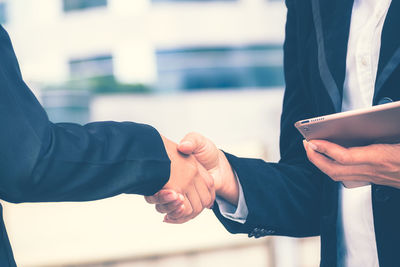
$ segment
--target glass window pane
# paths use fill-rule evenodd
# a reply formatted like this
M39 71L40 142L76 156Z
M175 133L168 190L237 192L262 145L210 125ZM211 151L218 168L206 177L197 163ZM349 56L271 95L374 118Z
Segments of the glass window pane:
M0 2L0 24L3 24L7 22L7 10L6 3L2 2Z
M73 11L78 10L87 9L97 7L107 6L107 0L63 0L63 8L65 12Z
M239 0L237 0L150 0L153 2L235 2Z
M69 64L71 79L80 79L84 78L97 77L113 75L113 60L111 55L101 55L103 56L89 57L91 58L76 59L70 60Z
M262 46L234 47L197 48L174 50L158 51L157 56L158 78L159 89L168 91L175 90L191 90L212 88L213 89L254 87L281 87L284 85L283 64L283 52L281 46L267 45Z

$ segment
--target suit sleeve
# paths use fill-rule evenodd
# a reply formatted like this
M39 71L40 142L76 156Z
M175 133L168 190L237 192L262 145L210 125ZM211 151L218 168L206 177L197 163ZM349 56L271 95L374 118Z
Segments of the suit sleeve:
M288 8L284 49L284 66L286 86L281 121L281 132L280 141L281 159L279 163L268 163L258 159L239 158L229 154L226 155L231 165L238 175L244 194L249 213L245 225L227 219L220 214L219 208L215 206L214 211L227 230L233 233L247 233L251 236L280 235L299 237L318 235L320 231L319 226L322 181L324 178L320 172L308 162L302 143L302 137L293 126L295 122L313 115L307 104L306 94L303 89L298 64L296 13L293 1L287 1Z
M56 124L50 122L44 110L24 82L8 35L0 25L0 192L0 198L10 202L85 201L94 200L113 196L123 193L150 195L158 191L168 181L170 172L170 162L159 134L155 129L150 126L128 122L119 123L115 122L99 122L82 125L64 123Z

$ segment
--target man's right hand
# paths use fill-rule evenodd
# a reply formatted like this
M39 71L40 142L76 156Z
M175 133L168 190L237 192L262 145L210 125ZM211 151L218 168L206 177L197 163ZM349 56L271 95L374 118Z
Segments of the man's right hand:
M204 167L214 179L215 188L217 195L232 203L233 205L237 205L238 201L238 183L231 166L223 152L217 148L215 144L209 139L198 133L189 133L183 138L178 147L179 151L187 155L194 155L197 161L204 166Z
M223 198L234 205L238 204L239 189L238 182L228 161L223 152L217 148L211 140L197 133L189 133L179 144L178 148L181 153L194 156L197 161L202 165L213 178L216 192L219 197ZM163 191L158 194L158 201L156 205L157 210L161 210L168 214L165 217L165 222L172 223L183 223L191 219L190 217L181 216L177 210L174 210L174 205L167 201L167 196L169 192Z
M164 137L162 137L166 151L171 161L171 169L170 178L168 182L161 191L152 196L145 197L146 201L152 204L156 204L156 208L158 212L168 214L164 221L171 223L182 223L192 219L198 215L204 208L210 208L213 204L215 197L214 181L212 177L196 159L194 155L184 155L178 151L177 144Z

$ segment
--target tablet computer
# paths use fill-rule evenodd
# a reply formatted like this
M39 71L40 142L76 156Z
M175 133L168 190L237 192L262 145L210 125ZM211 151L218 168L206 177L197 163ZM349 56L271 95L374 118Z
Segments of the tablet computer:
M377 143L400 143L400 101L369 107L368 108L349 111L313 118L302 120L295 123L295 126L307 141L318 139L327 140L346 147L361 146Z

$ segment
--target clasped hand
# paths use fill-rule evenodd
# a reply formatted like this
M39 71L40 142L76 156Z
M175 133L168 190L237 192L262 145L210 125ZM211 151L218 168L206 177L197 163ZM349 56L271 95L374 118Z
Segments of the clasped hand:
M166 151L171 161L170 179L160 192L152 196L145 196L147 203L156 204L157 211L161 213L168 213L169 217L164 218L166 222L171 217L172 219L176 218L180 218L184 220L189 220L195 217L205 208L211 208L215 199L214 180L201 164L197 161L193 155L185 155L179 152L177 144L164 137L162 137Z
M211 208L215 200L216 193L235 205L238 197L238 185L231 168L225 156L210 140L199 134L195 133L189 133L178 145L163 137L164 144L171 161L171 170L170 179L163 189L154 195L145 197L146 201L151 204L155 204L156 210L161 213L166 214L164 218L164 222L173 223L183 223L195 218L204 208Z

